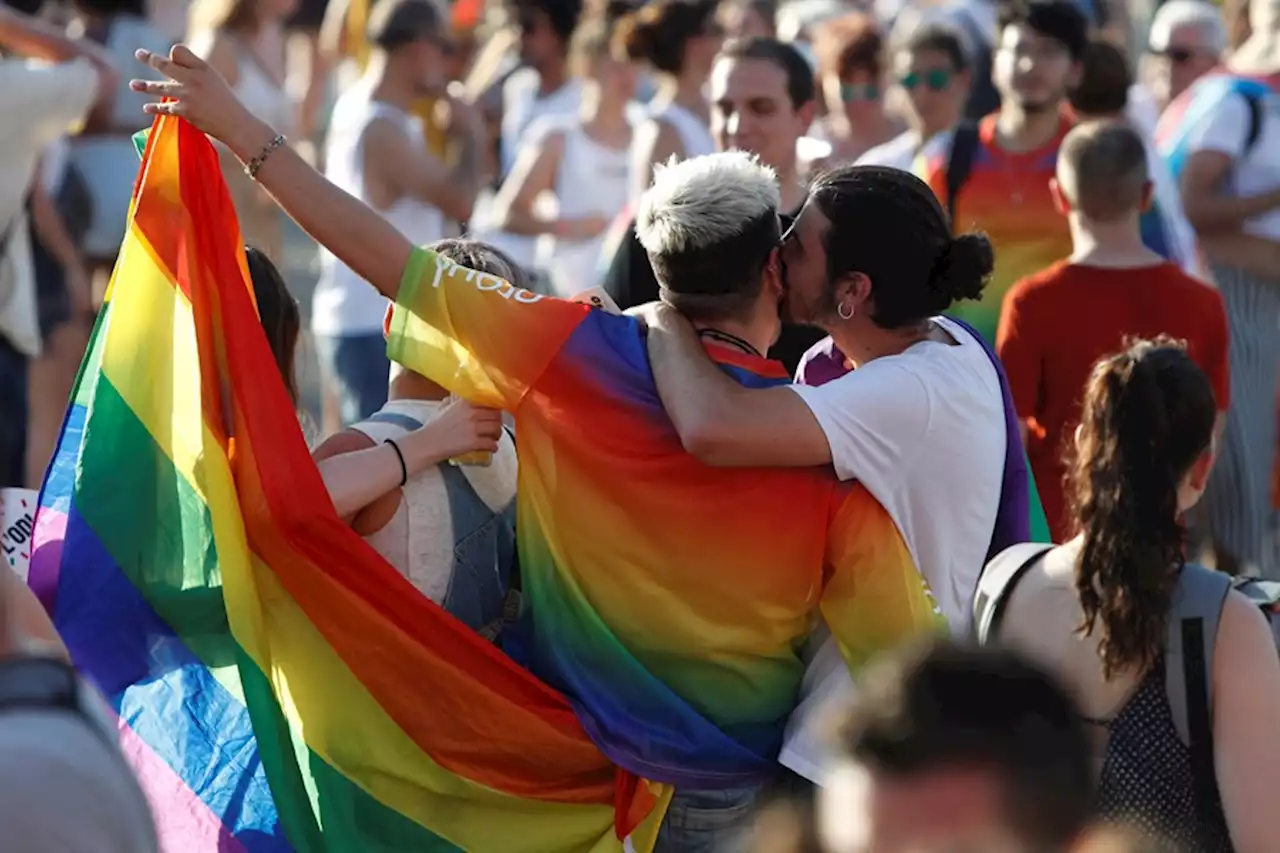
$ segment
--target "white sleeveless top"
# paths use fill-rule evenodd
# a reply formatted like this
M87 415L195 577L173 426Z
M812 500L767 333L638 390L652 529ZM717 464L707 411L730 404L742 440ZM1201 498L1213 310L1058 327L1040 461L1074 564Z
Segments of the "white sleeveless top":
M717 149L716 143L706 123L698 116L686 108L673 102L666 105L652 112L651 117L655 120L666 122L673 127L679 137L684 153L684 159L715 153Z
M238 60L238 78L234 91L241 103L255 116L268 124L279 133L289 134L293 131L295 122L295 110L293 101L284 87L278 84L256 60L241 49Z
M581 104L582 80L570 79L558 89L544 96L539 97L540 77L536 70L526 67L513 72L503 84L503 112L499 145L499 178L506 179L520 152L530 138L530 130L547 120L575 118ZM536 267L537 241L535 237L501 230L493 225L493 196L478 201L471 223L473 236L487 242L506 253L517 263L529 271Z
M392 122L408 137L413 148L423 150L426 145L420 120L397 107L371 99L367 86L361 86L343 95L335 105L328 133L325 174L331 182L371 206L365 187L363 142L368 125L377 118ZM321 275L313 298L311 328L315 334L335 336L380 333L388 300L326 249L321 256ZM425 245L444 237L444 217L439 208L405 194L379 213L415 245Z
M366 541L421 592L435 602L443 605L455 564L456 535L447 485L439 466L431 466L412 477L402 489L402 500L394 515L384 527L367 537ZM510 434L504 429L498 448L488 467L462 466L458 468L477 495L494 513L500 512L515 499L518 457ZM435 418L442 402L402 399L389 401L379 412L405 416L424 424ZM407 427L389 420L365 420L351 427L378 443L399 438L410 431Z
M589 136L582 124L575 122L548 123L545 133L563 133L564 148L554 190L560 217L575 218L596 214L611 218L622 211L627 202L630 189L630 156L628 148L615 149L606 146ZM600 276L599 258L606 234L585 240L566 240L547 235L538 245L538 268L547 271L553 295L568 298L597 285Z
M514 164L520 149L529 136L528 132L544 119L576 116L581 105L582 81L576 78L568 80L558 90L539 97L540 77L533 68L525 68L513 73L503 84L503 114L500 132L500 176L505 178Z

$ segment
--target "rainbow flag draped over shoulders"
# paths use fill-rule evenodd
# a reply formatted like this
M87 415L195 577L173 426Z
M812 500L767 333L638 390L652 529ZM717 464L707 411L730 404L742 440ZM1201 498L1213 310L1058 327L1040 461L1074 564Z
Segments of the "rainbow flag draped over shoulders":
M129 228L40 500L31 577L80 669L100 687L118 714L122 744L154 807L164 849L173 853L212 851L619 851L628 833L639 850L660 815L652 789L608 761L587 737L567 701L425 598L338 519L309 453L257 317L237 225L213 148L202 134L178 119L160 118L147 140Z

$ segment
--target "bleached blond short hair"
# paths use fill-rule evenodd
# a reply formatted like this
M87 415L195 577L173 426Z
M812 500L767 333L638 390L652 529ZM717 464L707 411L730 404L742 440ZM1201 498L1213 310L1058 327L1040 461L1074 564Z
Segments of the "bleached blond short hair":
M641 196L636 219L636 235L647 253L667 255L701 250L714 246L741 233L746 226L778 209L780 202L779 188L775 172L752 155L741 151L728 151L677 161L674 156L668 164L655 166L654 184Z
M766 262L780 239L778 208L781 196L774 171L746 152L732 151L672 162L656 170L653 186L641 197L636 220L636 235L646 252L660 288L660 297L691 319L709 321L749 315L760 296Z

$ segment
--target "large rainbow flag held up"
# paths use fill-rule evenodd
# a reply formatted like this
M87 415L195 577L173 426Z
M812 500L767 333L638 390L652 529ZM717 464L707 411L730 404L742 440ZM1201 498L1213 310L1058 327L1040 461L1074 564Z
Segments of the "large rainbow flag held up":
M171 853L258 851L617 851L627 836L641 850L657 817L655 790L612 765L586 737L568 702L423 597L337 518L313 463L257 318L238 229L213 148L203 135L179 119L160 118L149 137L123 248L41 496L31 579L79 667L100 687L119 715L122 742L152 801L165 849Z

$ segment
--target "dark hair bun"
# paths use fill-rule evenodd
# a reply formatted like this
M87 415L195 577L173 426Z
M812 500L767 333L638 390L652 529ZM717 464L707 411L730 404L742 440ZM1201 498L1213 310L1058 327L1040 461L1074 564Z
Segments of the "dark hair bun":
M657 71L676 75L682 70L685 43L690 39L704 33L716 10L716 4L710 0L650 0L620 20L615 44L623 50L629 59L648 63Z
M984 233L970 232L952 238L938 259L930 276L930 285L952 302L964 299L979 300L994 268L994 252L991 242Z
M656 16L652 8L642 7L621 17L616 35L616 39L629 59L643 61L650 61L656 47Z

